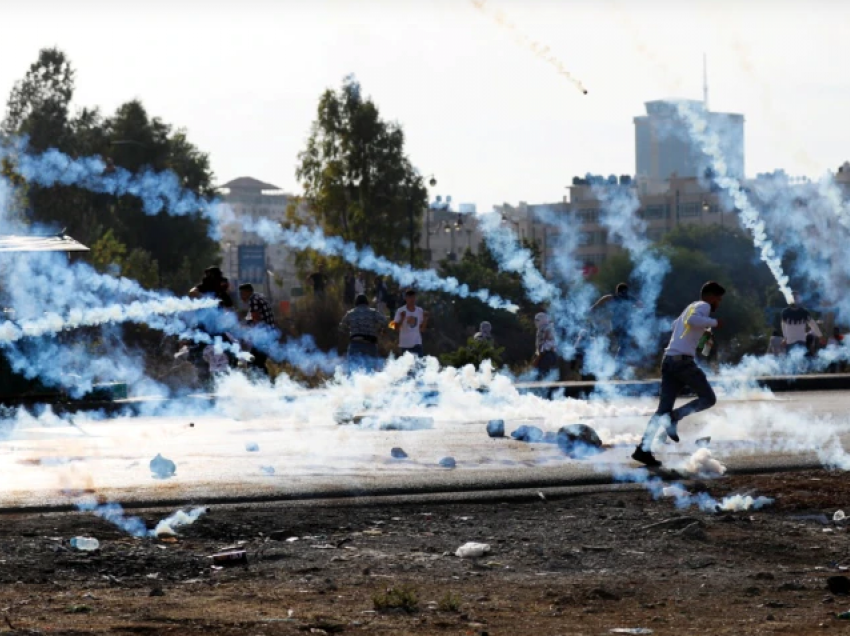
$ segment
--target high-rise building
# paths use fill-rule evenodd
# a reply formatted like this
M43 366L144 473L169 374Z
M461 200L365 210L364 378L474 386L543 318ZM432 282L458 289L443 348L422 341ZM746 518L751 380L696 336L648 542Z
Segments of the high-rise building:
M695 141L687 121L680 114L681 106L703 117L710 133L716 134L720 143L720 150L726 165L726 174L739 180L744 178L744 116L740 114L711 112L703 101L669 99L646 102L646 115L635 117L636 178L641 185L641 192L649 193L665 188L664 182L674 176L680 178L698 178L704 176L707 170L712 168L708 158Z

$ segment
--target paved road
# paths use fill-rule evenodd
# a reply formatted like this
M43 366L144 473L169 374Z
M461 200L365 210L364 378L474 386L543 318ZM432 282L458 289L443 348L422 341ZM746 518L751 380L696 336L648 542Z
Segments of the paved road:
M302 497L557 486L627 479L636 465L627 458L655 403L649 399L624 399L605 402L568 401L551 402L511 393L502 401L472 391L444 390L438 407L410 406L402 401L379 412L434 418L430 427L419 430L381 430L379 421L364 425L336 424L333 415L346 406L349 395L301 393L285 401L276 390L256 393L244 386L201 414L197 406L169 405L170 413L134 417L102 419L78 414L71 420L50 415L20 417L8 438L0 442L0 507L68 505L85 492L120 502L207 502L231 498ZM691 418L682 427L682 444L661 446L658 453L667 466L684 467L695 450L695 439L710 434L712 455L732 471L765 470L791 466L850 463L842 448L850 448L850 392L768 394L757 391L751 394L721 395L717 408ZM590 460L567 459L555 446L489 439L484 430L487 419L505 418L508 433L521 424L531 424L550 431L570 422L585 422L597 429L611 448ZM167 480L152 477L148 462L157 452L177 462L177 473ZM393 446L403 448L410 458L400 461L389 456ZM444 468L437 462L446 455L456 458L456 469ZM412 420L413 427L429 423Z

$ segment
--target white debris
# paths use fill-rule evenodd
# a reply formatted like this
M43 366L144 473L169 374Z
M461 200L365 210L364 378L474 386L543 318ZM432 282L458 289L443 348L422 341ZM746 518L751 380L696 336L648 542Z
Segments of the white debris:
M455 554L461 558L475 558L480 557L489 552L491 548L489 544L484 544L472 542L469 542L458 548Z

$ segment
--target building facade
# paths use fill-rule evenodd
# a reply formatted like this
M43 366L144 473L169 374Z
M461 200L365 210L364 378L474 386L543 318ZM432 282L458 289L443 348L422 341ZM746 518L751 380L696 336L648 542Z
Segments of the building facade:
M460 260L467 251L477 254L483 239L477 219L475 205L461 204L458 211L451 211L451 201L444 202L439 198L423 212L420 236L420 248L425 256L426 266L433 269L438 269L440 261L447 260L451 262Z
M249 282L275 302L290 301L294 290L300 289L301 285L297 278L293 250L282 244L268 244L256 233L246 231L239 222L223 225L220 243L223 257L223 271L230 281L232 291L241 283ZM221 197L231 208L237 218L266 219L283 223L292 197L276 186L250 177L240 177L220 186Z
M663 191L666 180L676 177L688 179L703 177L711 167L708 158L694 140L688 122L681 116L680 108L686 108L704 120L710 133L717 135L728 175L737 179L743 179L745 174L744 133L744 116L740 114L712 112L707 109L704 102L691 100L658 100L645 103L647 114L634 118L635 139L636 178L646 193Z

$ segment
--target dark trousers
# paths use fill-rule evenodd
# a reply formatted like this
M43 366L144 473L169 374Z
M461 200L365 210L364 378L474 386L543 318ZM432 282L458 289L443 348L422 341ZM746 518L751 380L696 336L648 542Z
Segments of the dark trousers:
M348 352L348 360L349 372L362 371L370 372L376 370L379 366L379 357L377 344L365 341L353 341L349 343Z
M250 349L250 353L253 357L253 361L250 363L251 367L255 368L260 371L265 375L269 375L269 372L266 366L266 362L268 361L268 356L264 353L255 348Z
M711 408L716 402L716 397L704 373L696 364L692 357L664 357L661 368L661 385L659 405L657 411L650 420L640 446L646 451L650 451L652 442L657 434L661 425L669 421L676 422L693 413ZM698 397L677 409L673 409L676 399L681 391L689 386Z
M401 347L400 350L403 356L404 352L409 352L417 357L423 357L423 347L420 343L420 345L416 345L412 347L407 348Z

